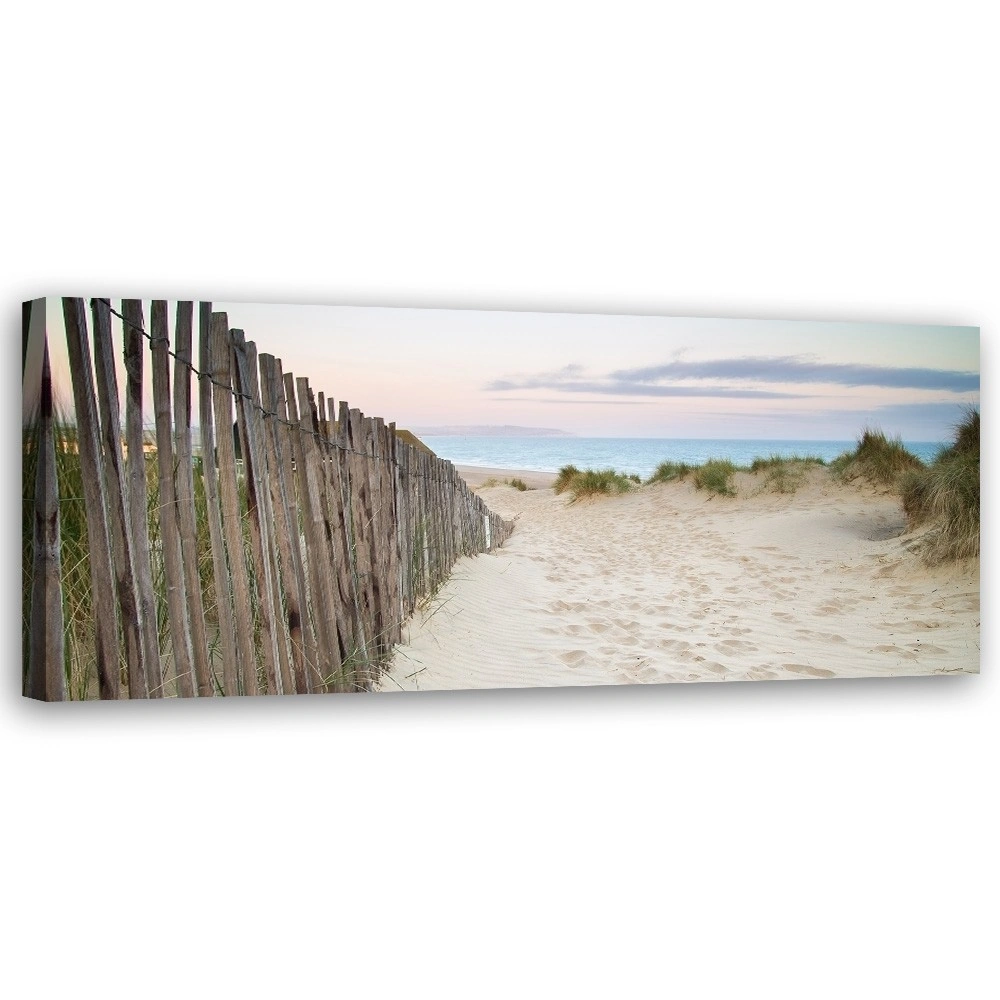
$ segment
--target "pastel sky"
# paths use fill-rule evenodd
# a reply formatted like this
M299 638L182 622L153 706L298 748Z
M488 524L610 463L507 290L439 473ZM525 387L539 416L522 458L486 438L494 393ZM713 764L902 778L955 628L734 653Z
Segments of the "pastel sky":
M308 376L314 389L405 427L499 424L554 428L586 436L680 437L851 440L867 424L912 441L944 441L966 405L980 402L979 328L916 325L682 318L572 314L215 303L259 350L279 356L285 371ZM47 314L52 345L63 339L61 304L51 298ZM65 378L65 370L54 345L56 378Z

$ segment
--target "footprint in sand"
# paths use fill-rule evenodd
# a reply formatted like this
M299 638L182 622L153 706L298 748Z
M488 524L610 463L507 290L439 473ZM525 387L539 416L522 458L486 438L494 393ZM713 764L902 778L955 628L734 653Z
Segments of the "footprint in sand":
M820 668L802 664L788 663L780 665L785 669L800 675L821 678L828 678L836 676L835 672L824 668Z
M719 676L729 676L732 672L730 669L719 663L715 662L706 662L701 665Z
M758 647L752 643L742 640L732 639L728 639L715 644L715 649L719 652L725 653L748 652L756 652Z
M847 643L846 638L838 634L832 633L819 632L801 628L796 630L797 633L810 638L820 640L824 642L835 643Z
M587 656L585 650L573 650L559 655L559 659L563 661L568 666L572 668L578 667Z

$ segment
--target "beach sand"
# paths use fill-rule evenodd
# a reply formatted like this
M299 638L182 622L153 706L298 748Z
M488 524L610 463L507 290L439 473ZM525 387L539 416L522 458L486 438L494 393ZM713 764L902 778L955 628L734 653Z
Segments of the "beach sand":
M523 470L519 470L466 466L459 465L455 468L470 487L478 490L483 484L491 479L502 481L516 478L521 480L531 489L544 489L552 486L556 478L556 474Z
M648 486L624 496L585 499L575 503L549 489L518 490L504 486L477 490L492 509L518 523L510 540L492 553L459 560L446 584L413 616L380 691L682 682L687 681L894 676L979 671L980 599L978 560L934 568L924 566L914 548L919 536L907 533L899 499L865 487L835 483L826 470L814 469L794 495L767 493L727 498L698 491L687 482ZM501 478L536 475L499 470L474 470ZM755 493L757 480L744 475L740 494Z

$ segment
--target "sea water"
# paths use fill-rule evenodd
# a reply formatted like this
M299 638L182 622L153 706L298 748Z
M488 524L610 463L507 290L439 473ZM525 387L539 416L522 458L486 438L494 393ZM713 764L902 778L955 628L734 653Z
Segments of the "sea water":
M613 469L647 478L663 460L698 465L710 459L728 459L738 465L748 465L757 457L782 456L819 457L828 462L857 447L857 441L620 438L562 436L557 437L449 436L429 436L421 438L438 456L460 465L556 473L563 466L572 464L581 469ZM945 443L904 441L905 447L925 462L931 462Z

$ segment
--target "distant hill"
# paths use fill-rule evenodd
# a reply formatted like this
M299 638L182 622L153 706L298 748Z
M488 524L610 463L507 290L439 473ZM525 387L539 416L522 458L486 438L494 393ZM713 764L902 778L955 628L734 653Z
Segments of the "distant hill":
M430 436L480 436L525 437L531 436L548 437L566 437L575 435L559 429L515 426L513 425L444 425L446 426L416 428L414 432L419 435Z

